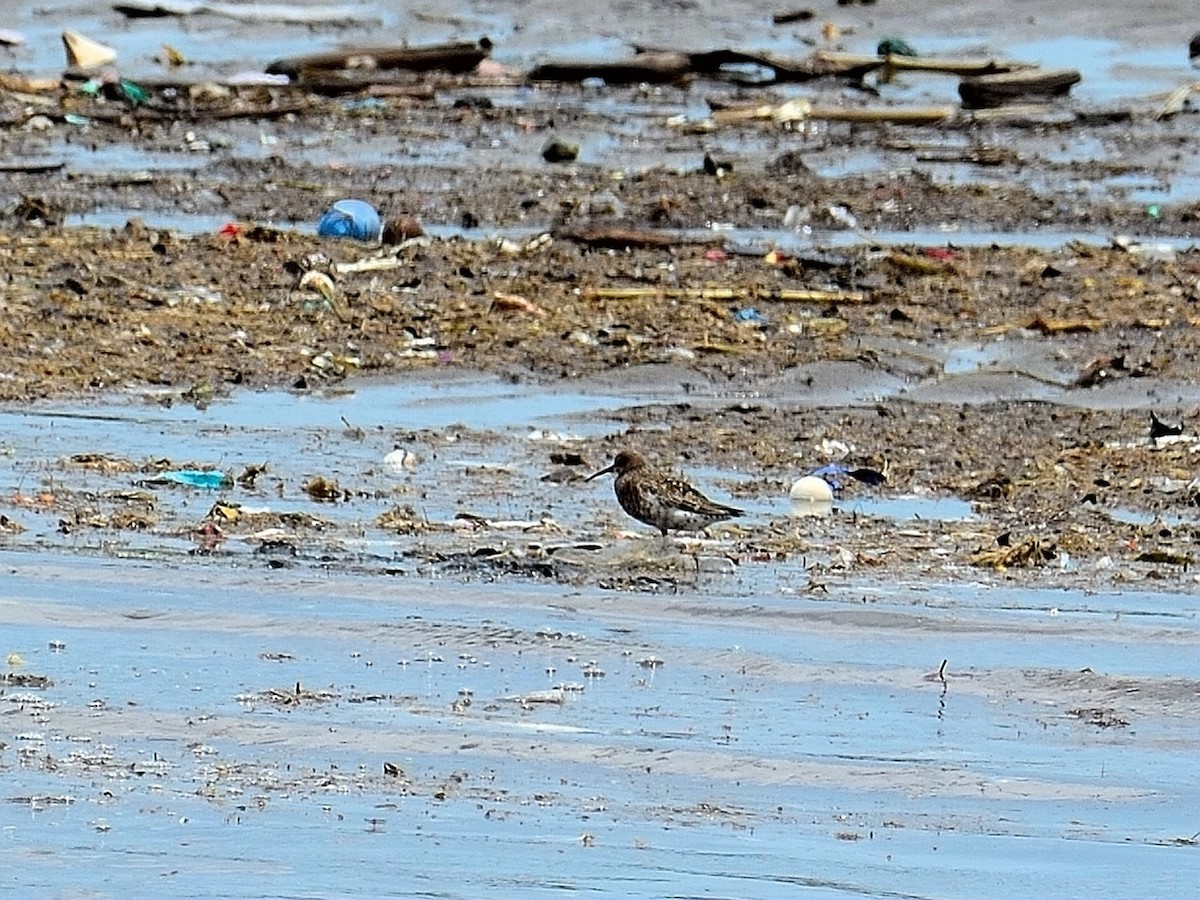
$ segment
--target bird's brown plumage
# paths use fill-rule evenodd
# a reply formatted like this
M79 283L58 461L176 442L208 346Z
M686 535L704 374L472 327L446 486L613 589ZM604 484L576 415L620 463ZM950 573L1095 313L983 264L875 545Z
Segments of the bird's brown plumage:
M619 504L632 517L659 530L665 538L669 530L702 531L714 523L742 515L742 510L712 501L681 477L655 469L638 451L624 450L617 454L612 464L590 476L588 481L610 472L616 472L614 488Z

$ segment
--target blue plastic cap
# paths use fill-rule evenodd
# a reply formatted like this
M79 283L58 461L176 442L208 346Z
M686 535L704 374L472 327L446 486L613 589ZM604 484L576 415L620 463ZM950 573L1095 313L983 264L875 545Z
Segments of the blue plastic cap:
M317 233L322 236L351 238L363 241L376 241L381 238L383 223L379 214L373 206L363 201L355 199L344 199L336 202L323 214L317 225Z

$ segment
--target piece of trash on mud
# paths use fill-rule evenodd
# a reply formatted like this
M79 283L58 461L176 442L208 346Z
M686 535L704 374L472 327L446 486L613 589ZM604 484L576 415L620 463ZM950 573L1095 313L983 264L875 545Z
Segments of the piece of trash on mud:
M1140 553L1134 561L1157 564L1181 566L1186 569L1196 561L1191 555L1178 551L1163 549L1157 549Z
M343 493L336 481L320 476L315 476L303 485L302 489L314 500L318 502L334 502L342 498Z
M1106 382L1112 378L1115 372L1127 372L1125 357L1123 354L1115 356L1104 356L1098 357L1087 364L1073 381L1070 386L1080 388L1091 388Z
M734 315L734 321L743 324L758 326L765 326L769 323L767 317L753 307L739 309Z
M118 54L116 50L74 31L63 31L61 38L64 45L68 67L83 70L97 69L115 62Z
M155 479L151 479L146 483L167 482L200 489L211 490L232 487L233 483L231 477L219 470L207 470L181 469L161 472Z
M1014 544L1010 533L1005 533L996 539L997 547L976 550L969 559L972 565L980 567L990 567L1000 571L1009 568L1042 565L1056 558L1060 554L1054 541L1034 536L1027 536Z
M254 488L257 477L267 471L267 463L261 464L248 464L236 479L237 484L245 488Z
M161 45L161 54L155 56L155 61L172 68L177 68L185 65L187 61L182 52L172 45L165 43Z
M802 8L799 9L776 13L772 15L772 24L777 25L791 24L793 23L810 21L816 17L816 13L812 9Z
M309 290L319 294L332 304L336 296L336 288L330 276L323 272L311 270L302 275L299 285L300 290Z
M326 237L350 238L366 242L380 241L382 235L383 223L378 211L368 202L356 199L344 199L336 202L322 215L317 224L317 234Z
M1166 423L1159 419L1155 413L1151 411L1150 416L1151 420L1150 427L1150 437L1152 441L1156 441L1160 438L1165 437L1182 435L1184 430L1182 421L1177 425L1173 425Z
M1110 240L1113 245L1131 255L1140 257L1149 261L1166 262L1175 262L1177 255L1174 246L1168 243L1149 243L1139 241L1126 235L1114 235Z
M18 221L39 227L46 227L61 224L63 217L63 213L44 198L22 195L12 214Z
M383 463L390 470L397 473L405 473L415 471L420 463L420 458L414 452L402 447L396 447L383 457Z
M546 162L553 163L571 162L576 160L580 151L580 146L552 136L546 143L541 152L541 156Z
M241 517L242 511L240 504L218 502L211 507L206 518L231 523L235 521Z
M858 219L846 206L834 204L828 207L825 212L828 218L835 223L849 229L854 229L858 228Z
M1057 318L1037 315L1025 323L1022 327L1030 331L1036 331L1046 336L1092 332L1100 330L1105 324L1104 320L1092 319L1075 319Z
M821 316L805 320L804 325L809 334L827 337L835 337L844 333L849 327L849 321L838 317Z
M919 275L931 275L952 274L955 270L953 266L941 260L923 256L917 256L893 250L885 259L888 264L901 271Z
M523 705L542 704L552 704L561 705L565 703L566 693L561 687L547 690L534 691L519 695L510 695L503 699Z
M1100 728L1121 727L1127 727L1130 723L1119 716L1115 709L1104 707L1106 708L1077 708L1066 711L1065 715L1069 718L1076 719Z
M1193 93L1200 94L1200 81L1180 87L1171 93L1157 112L1155 118L1160 120L1170 118L1184 111L1188 100Z
M145 104L150 98L149 92L132 81L120 78L109 71L99 77L90 79L82 84L77 88L81 93L111 101L127 101L131 107Z
M717 161L711 154L706 153L703 160L703 170L706 174L716 177L720 179L733 172L734 167L732 163L727 161Z
M13 687L37 689L45 689L54 686L53 680L47 676L30 673L9 672L0 674L0 685L7 687ZM9 665L14 668L24 665L24 661L15 654L9 654L10 660ZM11 661L14 656L18 662L15 666Z
M360 357L335 354L329 351L324 351L312 357L310 365L324 374L339 377L344 377L352 369L362 368L362 361ZM339 318L345 319L339 314Z
M252 703L257 700L266 702L276 706L293 707L305 702L316 703L329 703L339 699L339 694L332 690L324 690L314 691L302 688L301 682L297 682L294 689L282 689L270 688L256 694L241 694L234 697L237 702L245 704Z
M0 514L0 535L16 535L22 533L26 530L25 526L11 519L6 515Z
M541 318L547 315L546 311L523 296L500 292L494 292L493 297L492 308L498 310L523 312L536 317Z
M334 263L328 267L337 275L385 271L396 269L411 265L408 259L395 255L395 250L390 248L381 254L352 262L340 263ZM407 246L411 243L421 243L418 239L413 238L399 247Z
M796 480L789 490L790 514L796 518L815 517L826 517L832 513L833 489L823 478L812 475L806 475Z
M531 255L544 249L549 246L553 239L549 234L544 233L524 243L507 238L498 239L495 246L500 253L507 256Z
M912 46L902 39L893 37L889 37L882 40L877 44L876 53L880 56L899 56L912 58L916 58L920 55Z
M821 467L809 473L826 481L836 490L841 490L840 476L848 476L859 482L872 486L877 486L887 481L886 464L883 471L873 468L864 466L852 468L842 463L833 463Z

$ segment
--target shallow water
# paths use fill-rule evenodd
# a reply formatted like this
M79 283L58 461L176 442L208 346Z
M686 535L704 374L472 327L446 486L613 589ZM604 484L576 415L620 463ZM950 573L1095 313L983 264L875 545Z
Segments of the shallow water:
M999 584L828 582L813 595L803 561L713 571L667 593L617 592L586 584L461 580L405 563L368 567L327 562L275 569L248 551L189 557L188 541L80 538L55 546L51 516L43 533L8 541L0 626L12 671L50 677L54 685L6 687L0 765L8 771L0 828L7 858L21 861L13 886L48 895L122 896L153 886L177 896L537 895L615 891L622 896L897 896L1132 896L1187 893L1196 883L1188 845L1199 785L1185 759L1197 752L1200 604L1195 594L1002 588ZM124 401L5 412L4 482L28 494L42 481L100 492L138 476L74 472L56 461L84 451L209 460L231 471L269 451L280 487L263 493L268 506L298 505L283 487L310 470L355 477L357 487L403 478L445 486L461 467L521 474L512 447L568 433L603 406L620 407L628 397L546 392L522 385L447 379L432 402L427 384L378 384L322 396L242 393L205 411ZM961 501L919 497L840 499L836 515L957 520L971 514ZM380 457L406 428L460 436L407 477L378 471ZM171 501L194 520L213 501L210 492L179 491ZM369 514L369 500L320 513L340 522ZM451 516L460 498L443 490L430 515ZM504 439L489 442L453 424L466 418ZM582 512L569 497L557 509L565 523ZM361 544L386 562L389 541ZM343 416L365 434L347 438Z
M1195 661L1173 650L1195 644L1196 598L1174 598L1188 617L1167 627L1117 620L1012 629L1002 612L977 606L959 591L939 592L953 607L896 604L865 617L853 588L817 605L767 595L748 607L734 582L697 597L643 597L539 587L479 586L191 568L184 584L172 570L26 556L14 561L0 608L7 648L56 683L44 691L6 691L9 803L0 805L0 828L9 858L22 861L14 884L39 893L115 896L154 887L181 896L477 895L484 891L532 896L616 890L622 896L793 896L800 886L816 896L1000 896L1037 892L1078 897L1186 893L1195 883L1190 849L1170 843L1191 833L1197 788L1179 762L1196 748L1195 725L1172 712L1195 703L1172 679L1200 677ZM1073 707L1103 704L1071 681L1081 661L1148 697L1135 707L1116 699L1131 725L1101 729L1065 715ZM336 696L283 709L254 695L272 688L286 694L296 682ZM507 697L576 684L562 704L520 706ZM1093 602L1071 592L1023 592L1020 602L1061 606ZM923 677L949 655L946 684ZM1113 595L1101 602L1136 608L1146 599ZM401 779L381 775L385 761L401 767ZM333 863L313 870L314 853ZM453 712L467 690L473 704Z

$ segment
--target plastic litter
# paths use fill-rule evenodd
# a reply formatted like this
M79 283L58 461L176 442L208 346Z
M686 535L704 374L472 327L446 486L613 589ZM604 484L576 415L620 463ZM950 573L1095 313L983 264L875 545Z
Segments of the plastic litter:
M322 215L317 225L317 232L319 236L349 238L365 241L378 241L382 237L383 221L375 208L365 201L354 199L344 199L336 202Z
M737 322L759 325L763 325L767 324L767 317L754 308L742 308L737 311L734 317Z
M114 49L73 31L63 31L62 39L66 53L68 66L85 70L96 69L113 63L117 58L117 53Z
M78 89L81 93L94 97L102 96L106 99L117 101L125 100L134 106L146 103L149 99L149 93L139 85L126 79L107 77L89 79L80 85Z
M231 485L231 479L224 473L218 470L191 470L186 469L162 472L160 476L163 480L191 487L213 490Z
M797 480L792 486L789 493L791 515L795 517L825 517L832 513L833 490L823 478L813 475L806 475Z
M793 484L789 492L790 499L794 501L813 502L832 502L834 495L832 486L822 477L810 474L801 477Z
M814 470L808 474L821 479L831 486L834 491L840 491L843 486L842 476L848 476L860 482L873 486L885 483L887 479L885 474L875 469L864 467L853 468L841 463L831 463Z
M847 207L840 205L833 205L827 208L827 213L830 219L839 224L850 229L856 229L858 226L858 220L850 211Z
M909 44L902 39L891 37L880 41L877 47L877 54L880 56L900 56L914 58L919 56L918 52Z

